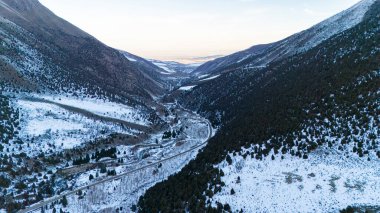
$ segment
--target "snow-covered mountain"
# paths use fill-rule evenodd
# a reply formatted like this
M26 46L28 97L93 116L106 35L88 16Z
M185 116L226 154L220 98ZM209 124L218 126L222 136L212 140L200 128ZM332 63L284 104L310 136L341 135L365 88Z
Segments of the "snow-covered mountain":
M198 67L202 64L200 63L183 64L178 62L172 61L163 61L151 59L150 61L156 65L164 70L165 70L166 74L175 73L184 73L188 74L192 72Z
M71 190L75 188L117 174L129 171L130 167L122 167L118 165L122 158L137 167L140 166L141 154L152 150L150 143L154 143L155 151L162 152L178 153L183 146L175 146L172 152L167 148L176 143L178 139L169 139L164 142L170 143L165 147L157 144L161 139L163 132L185 128L179 125L169 125L174 117L165 106L157 102L158 97L166 93L171 84L166 75L159 74L162 69L135 55L136 61L130 60L117 50L107 46L90 35L52 13L37 0L0 0L0 212L16 212L28 206ZM115 166L105 163L101 173L98 168L101 157ZM204 140L192 140L193 146ZM131 147L144 142L149 145ZM178 130L178 138L185 136ZM201 119L192 123L197 126ZM190 159L184 158L182 162L186 163ZM150 161L158 160L153 157L149 160ZM183 164L177 166L178 170ZM165 175L171 174L169 170Z
M380 128L380 0L363 0L351 8L307 30L275 43L255 46L246 50L205 64L196 69L198 65L145 59L127 52L108 47L81 30L56 16L36 0L0 0L0 212L121 212L308 212L338 212L347 208L347 212L380 211Z
M165 181L154 186L139 200L138 209L144 212L169 212L173 211L202 212L380 212L379 184L380 158L380 74L380 0L363 0L351 8L305 31L273 44L257 46L245 51L207 63L196 70L201 77L207 74L211 79L200 83L198 79L172 94L182 106L198 112L209 119L219 130L195 160L189 163L182 171Z
M262 68L271 62L278 61L287 57L301 53L302 53L318 45L324 41L344 31L353 27L362 21L363 17L370 7L376 0L363 0L352 7L308 29L293 35L283 40L268 44L256 45L246 50L205 63L194 71L195 74L200 75L208 73L215 73L232 71L243 68L249 70L249 69Z
M134 65L116 50L105 45L90 35L55 15L36 0L1 0L0 5L0 23L1 53L0 62L4 68L1 78L11 86L23 89L32 89L42 91L65 92L73 92L77 90L84 90L89 93L103 95L112 94L131 99L136 96L150 99L152 95L164 94L165 84L159 77L149 75L149 69L143 69Z
M146 59L130 53L125 51L120 51L133 65L137 67L141 70L145 70L143 71L148 74L148 78L158 79L169 89L171 85L177 83L175 82L181 78L181 76L175 75L178 73L174 72L167 72L167 70Z
M189 74L199 67L203 63L196 63L184 64L179 62L173 61L164 61L153 59L146 59L135 55L125 51L119 51L130 61L138 64L142 64L149 67L152 70L160 74L168 76L178 74Z

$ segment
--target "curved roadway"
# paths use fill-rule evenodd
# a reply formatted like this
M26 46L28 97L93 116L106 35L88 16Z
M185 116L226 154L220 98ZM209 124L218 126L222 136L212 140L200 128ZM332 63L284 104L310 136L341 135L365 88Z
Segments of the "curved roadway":
M56 201L62 200L61 199L65 196L69 196L75 194L80 191L88 188L94 186L118 179L131 174L145 169L151 167L156 166L161 163L178 157L184 155L197 149L205 145L212 136L212 128L211 123L207 120L206 120L208 127L209 132L208 137L204 142L200 144L195 146L188 150L167 158L147 165L140 168L129 171L115 176L109 177L105 179L99 181L82 187L80 187L74 190L55 197L54 197L42 202L26 208L27 209L20 210L19 213L24 213L33 212Z

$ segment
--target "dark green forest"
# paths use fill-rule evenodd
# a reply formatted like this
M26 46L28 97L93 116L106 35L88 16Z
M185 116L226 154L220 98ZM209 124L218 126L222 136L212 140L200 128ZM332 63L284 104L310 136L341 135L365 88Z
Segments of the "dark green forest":
M140 212L216 212L229 211L229 205L219 204L217 208L212 208L207 202L207 198L221 190L223 173L213 166L226 159L227 153L239 153L242 147L249 147L255 144L261 144L273 138L265 150L257 149L253 154L258 161L273 148L279 152L288 152L290 148L297 145L299 152L292 154L307 159L307 154L325 143L322 133L316 130L312 133L321 139L317 142L307 141L303 144L294 144L294 140L297 135L291 134L302 129L304 124L317 119L320 115L334 120L333 115L338 113L343 119L356 115L358 119L354 126L360 128L366 128L366 120L370 116L376 117L379 113L379 95L378 91L380 83L379 75L380 63L380 4L378 0L367 13L364 20L356 26L325 41L316 47L308 51L268 65L265 69L249 73L242 71L231 72L224 74L215 81L198 86L193 91L184 93L179 99L182 104L199 112L210 119L214 125L221 127L218 133L198 155L196 159L191 161L181 172L168 178L168 180L158 184L149 190L138 202L138 208ZM364 158L366 153L377 150L379 144L360 145L360 141L354 141L357 145L357 149L351 151ZM346 142L350 143L350 127L343 126L333 134L340 135L346 135ZM277 150L284 146L286 150ZM363 108L368 109L363 113ZM378 119L374 122L379 124Z

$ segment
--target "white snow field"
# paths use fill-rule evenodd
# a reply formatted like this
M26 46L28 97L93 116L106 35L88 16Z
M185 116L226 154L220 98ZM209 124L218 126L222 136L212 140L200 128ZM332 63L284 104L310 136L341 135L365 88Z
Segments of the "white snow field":
M127 56L125 56L128 60L132 62L136 62L137 60Z
M232 210L238 210L242 209L246 212L278 212L281 208L281 212L338 212L350 205L378 205L380 202L380 160L374 156L370 162L365 158L360 158L356 155L353 155L348 158L342 153L336 151L331 152L331 148L326 147L319 149L310 155L308 160L301 159L297 157L293 157L288 154L283 160L278 155L274 161L269 156L262 161L253 159L249 156L244 160L242 156L232 157L233 163L230 165L225 161L218 166L226 175L221 179L226 185L221 192L216 194L211 200L214 206L216 201L223 204L227 203L231 206ZM235 194L231 195L231 189L235 190Z
M209 78L202 79L199 81L207 81L215 79L219 77L221 75L214 75L216 76L207 77Z
M53 204L58 213L61 208L66 212L124 212L131 212L131 208L137 203L140 196L144 194L146 190L162 180L179 171L192 159L194 159L200 149L205 146L208 139L216 133L207 120L191 112L179 108L173 104L169 104L165 107L169 109L177 108L171 115L166 117L168 123L170 123L170 128L163 130L151 135L147 140L140 144L134 145L117 145L117 159L103 158L98 161L107 164L107 170L115 170L117 176L110 176L105 173L101 173L99 167L75 173L73 178L69 181L67 186L71 191L67 196L68 206L64 207L58 201ZM178 131L175 137L164 139L162 138L165 131ZM44 211L49 213L53 212L52 202L46 202ZM40 208L31 211L36 212L40 212ZM93 175L94 179L90 180L89 175ZM178 120L175 122L169 122L173 120Z
M187 91L191 90L197 86L198 85L194 85L190 86L184 86L179 88L178 90Z
M68 97L61 95L63 96L38 96L40 98L51 101L57 103L82 109L93 113L97 115L123 120L129 122L147 126L150 124L144 117L140 110L131 107L123 104L116 103L101 99L89 98L78 98Z
M23 151L30 156L34 156L43 153L49 154L66 149L71 149L78 146L100 137L104 137L114 132L133 135L137 133L137 130L128 129L118 124L105 122L88 118L82 115L62 108L54 104L27 100L18 99L13 102L15 107L19 109L20 113L20 138L25 142L22 146L28 146ZM91 111L98 114L130 121L133 121L134 115L140 119L135 122L147 124L142 118L129 107L124 108L114 103L106 103L87 101L78 101L67 99L61 99L60 102L66 104Z
M159 61L153 60L150 61L155 65L159 67L165 71L166 71L166 73L162 72L160 73L165 74L171 74L176 73L176 71L171 69L167 66L168 65L164 63Z
M165 180L169 176L178 172L192 159L194 159L197 153L197 149L182 156L162 163L159 168L157 167L150 167L121 178L91 187L89 190L84 190L85 196L80 200L76 194L68 197L69 206L64 210L70 212L114 212L115 208L123 207L121 208L124 209L118 212L131 212L131 207L137 203L140 196L144 194L146 190L155 185L155 183ZM59 206L56 207L58 210ZM46 212L51 212L50 210Z

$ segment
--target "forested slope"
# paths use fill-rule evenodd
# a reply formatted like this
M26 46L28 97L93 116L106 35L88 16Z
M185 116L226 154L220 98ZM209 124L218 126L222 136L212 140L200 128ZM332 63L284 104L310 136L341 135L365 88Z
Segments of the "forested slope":
M333 142L324 139L331 134L344 138L344 144L355 144L356 149L348 150L366 158L369 153L379 154L379 133L367 126L369 118L375 125L379 125L379 104L380 94L379 90L380 48L380 1L375 1L361 23L350 29L336 35L308 51L268 65L265 69L252 72L235 72L222 75L218 79L202 85L183 95L180 100L185 105L197 110L212 119L214 124L222 126L218 133L195 159L178 174L150 189L139 201L140 212L181 212L187 209L191 212L220 211L223 205L219 205L217 210L207 203L207 198L218 192L224 184L221 180L222 173L214 166L226 158L227 154L239 152L243 147L261 146L249 154L260 160L272 150L291 152L295 155L307 159L307 154L321 146ZM305 129L305 125L312 129L313 140L301 140L301 135L293 134ZM348 137L353 134L358 135L366 133L368 137L368 144L359 143L357 137ZM328 134L313 127L314 122L322 120L323 129L335 130ZM353 117L352 125L344 125L345 121L340 119L348 119ZM324 118L333 121L323 124ZM303 142L298 144L297 139Z

